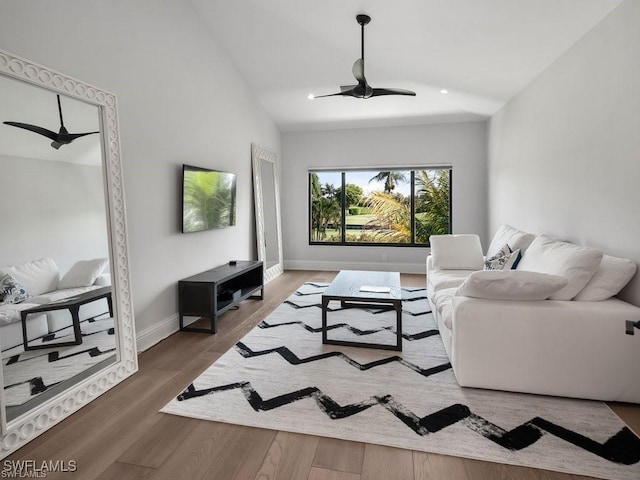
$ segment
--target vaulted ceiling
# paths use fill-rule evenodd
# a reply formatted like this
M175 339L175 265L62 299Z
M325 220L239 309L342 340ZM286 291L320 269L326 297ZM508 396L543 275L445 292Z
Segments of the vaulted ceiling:
M623 0L266 0L191 0L210 29L213 36L226 51L268 113L283 131L478 120L490 117L614 9ZM372 86L411 89L417 93L416 97L380 97L365 99L338 97L310 100L308 94L322 95L339 91L339 86L355 84L351 71L352 64L360 55L360 27L354 18L364 12L373 18L365 30L366 78Z

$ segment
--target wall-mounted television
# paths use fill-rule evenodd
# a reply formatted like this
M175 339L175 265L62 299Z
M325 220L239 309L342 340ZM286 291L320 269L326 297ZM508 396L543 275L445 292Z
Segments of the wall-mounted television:
M182 187L183 198L182 221L182 232L186 233L228 227L236 224L236 175L232 173L207 169L183 164Z

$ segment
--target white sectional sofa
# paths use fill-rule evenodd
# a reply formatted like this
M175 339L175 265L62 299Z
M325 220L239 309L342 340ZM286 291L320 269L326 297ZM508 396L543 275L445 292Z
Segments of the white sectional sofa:
M80 261L73 265L65 275L61 275L57 265L52 258L46 257L18 265L0 267L0 342L3 352L23 344L23 335L21 319L21 312L27 309L71 297L102 286L110 285L110 275L103 272L107 265L107 259L99 259ZM27 319L27 339L32 340L64 328L72 324L71 314L66 310L53 310L53 311L29 315ZM109 312L106 298L80 306L79 316L81 321Z
M640 321L640 308L614 297L635 274L636 264L630 260L608 256L598 250L527 233L506 225L499 229L483 257L478 235L446 235L431 237L431 254L427 260L428 297L456 377L461 386L601 400L640 403L640 335L625 335L626 320Z

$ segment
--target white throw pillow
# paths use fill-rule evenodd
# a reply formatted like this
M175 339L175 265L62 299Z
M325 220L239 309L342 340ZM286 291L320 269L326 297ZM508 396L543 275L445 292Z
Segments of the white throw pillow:
M628 259L603 255L600 265L591 279L583 289L574 299L577 301L600 301L605 300L615 295L629 282L636 272L637 267L636 263Z
M438 269L478 270L482 269L484 260L479 236L475 234L460 234L456 235L430 235L430 241L431 253L433 260L433 268Z
M567 278L569 282L567 286L550 297L555 300L570 300L582 290L595 273L600 263L603 253L599 250L570 243L556 240L545 235L540 235L534 239L518 265L516 270L525 270L561 276Z
M487 250L487 258L493 257L506 243L514 251L519 249L522 255L523 255L535 237L535 235L519 230L509 225L502 225L496 232Z
M50 257L46 257L23 264L1 268L2 273L9 274L33 296L52 291L56 289L60 277L58 268L54 260Z
M91 286L102 272L109 261L105 258L101 258L99 259L77 261L71 268L60 280L58 285L58 289L85 287Z
M484 270L472 273L456 291L456 295L479 298L501 300L518 300L522 301L545 300L569 284L567 279L559 276L529 271L513 270Z

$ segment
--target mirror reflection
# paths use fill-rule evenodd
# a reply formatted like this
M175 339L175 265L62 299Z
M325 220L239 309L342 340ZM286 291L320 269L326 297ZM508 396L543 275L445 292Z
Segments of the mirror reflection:
M3 399L7 422L12 420L116 360L116 348L109 254L109 243L101 146L99 107L0 74L0 188L5 204L0 237L0 341L2 349Z
M260 172L262 180L261 184L264 219L264 227L263 225L265 254L264 265L265 269L272 268L280 263L279 252L279 246L275 188L275 174L274 163L264 159L260 159Z
M282 244L279 199L276 158L275 154L257 145L252 144L252 166L254 178L254 193L256 220L256 231L258 259L264 263L264 283L271 281L283 272Z

